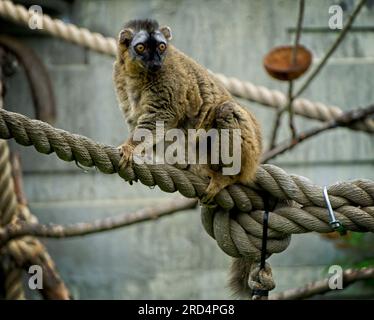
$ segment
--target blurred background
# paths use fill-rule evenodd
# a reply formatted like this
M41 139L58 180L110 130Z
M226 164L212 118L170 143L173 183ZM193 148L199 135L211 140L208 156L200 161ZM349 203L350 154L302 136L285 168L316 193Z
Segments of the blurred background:
M72 239L44 241L66 284L75 299L230 299L230 293L226 286L230 259L205 232L201 224L199 208L114 231ZM293 44L298 12L298 2L293 0L275 1L245 0L119 0L33 1L14 1L27 5L38 4L53 16L114 38L125 21L136 18L153 18L172 28L174 45L212 71L235 77L287 93L287 84L270 78L263 68L262 59L274 46ZM16 37L36 52L48 69L56 96L58 113L56 127L87 136L97 141L118 146L127 136L126 124L118 107L112 81L112 58L20 26L1 19L0 26L1 31ZM150 189L138 183L130 186L115 175L105 175L93 169L83 170L71 163L62 162L53 154L49 156L39 154L32 148L20 147L11 140L11 149L20 153L24 174L25 191L32 211L42 222L63 224L96 219L134 210L166 201L175 195L164 193L157 188ZM374 1L367 1L350 32L324 69L303 95L304 98L338 106L345 110L367 106L374 102ZM317 136L271 162L291 173L302 175L321 185L358 178L374 179L374 140L372 135L346 129L337 129ZM290 247L284 252L269 258L277 285L275 293L326 277L330 265L353 266L374 265L374 238L372 234L351 234L346 238L333 239L313 233L293 236ZM342 5L345 20L351 12L356 2L352 0L338 1L306 1L303 31L300 42L312 51L314 65L323 56L338 34L328 28L329 6L335 4ZM19 71L7 81L7 91L4 104L6 109L35 117L29 89L24 73ZM367 281L354 284L346 290L328 293L325 297L374 298L374 283ZM244 101L261 122L266 146L269 140L275 113L273 109ZM300 131L319 123L297 117L295 126ZM289 131L285 117L280 139L288 137ZM36 293L28 291L29 298L38 298Z

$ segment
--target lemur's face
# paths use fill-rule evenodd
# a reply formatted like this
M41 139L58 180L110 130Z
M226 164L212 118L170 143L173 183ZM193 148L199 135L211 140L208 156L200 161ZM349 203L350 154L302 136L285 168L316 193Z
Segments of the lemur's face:
M155 30L151 32L144 30L134 32L132 29L125 29L120 32L120 42L126 46L128 50L130 58L137 62L146 70L153 73L160 70L167 52L168 40L171 40L171 33L170 28L164 26L163 28Z
M162 64L167 50L167 41L164 36L160 31L156 31L150 34L146 31L142 30L134 35L129 47L130 51L130 56L134 59L141 61L144 68L151 72L155 72L161 69Z

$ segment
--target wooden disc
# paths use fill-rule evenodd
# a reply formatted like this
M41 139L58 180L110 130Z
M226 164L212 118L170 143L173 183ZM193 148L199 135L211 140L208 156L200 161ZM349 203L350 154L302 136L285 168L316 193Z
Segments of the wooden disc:
M263 64L267 72L273 77L279 80L286 81L293 80L298 78L307 71L311 64L312 60L312 55L310 51L303 46L299 45L297 49L296 59L296 63L292 65L292 56L293 46L283 46L277 47L271 50L264 58Z

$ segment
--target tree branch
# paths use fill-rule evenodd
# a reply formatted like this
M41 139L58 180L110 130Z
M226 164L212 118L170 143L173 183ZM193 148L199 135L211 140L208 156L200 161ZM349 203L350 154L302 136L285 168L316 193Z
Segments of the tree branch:
M275 118L271 138L269 149L271 149L275 147L277 135L279 130L281 118L284 112L284 111L288 110L289 116L289 124L293 139L296 135L296 132L294 124L294 113L292 104L294 99L293 94L293 80L288 80L288 101L286 107L278 110ZM301 33L304 14L304 10L305 4L304 0L300 0L299 7L299 11L297 25L295 40L294 46L292 52L292 58L291 56L292 65L295 65L297 61L297 51L300 39Z
M277 137L281 122L281 118L286 108L282 108L277 110L274 121L273 126L270 142L269 146L269 150L273 149L276 145L276 143Z
M297 30L295 38L295 42L292 54L292 63L294 66L297 62L297 52L301 35L304 12L305 2L304 0L300 0L299 5L299 12L297 26ZM289 115L289 125L292 136L292 138L296 138L296 129L294 124L294 120L293 99L294 101L293 92L293 80L289 80L288 101L288 105L287 107Z
M270 300L289 300L304 299L309 298L315 295L323 294L333 290L329 286L329 279L327 278L325 279L309 283L299 288L291 289L285 291L280 293L273 294L270 296ZM361 269L348 269L343 272L343 287L344 289L351 284L361 280L374 279L374 268L363 268Z
M374 104L365 108L361 108L349 111L343 114L334 120L332 120L316 128L311 129L302 133L298 134L295 138L280 144L272 149L264 153L260 162L264 163L289 150L293 149L295 146L309 138L310 138L322 132L338 127L345 127L350 125L357 121L361 120L373 114L374 114Z
M91 222L84 222L67 225L48 225L36 223L19 222L19 223L9 225L0 230L0 247L4 245L9 241L16 238L28 235L32 236L48 238L61 238L81 236L115 229L126 226L159 218L180 211L193 208L197 205L197 200L193 199L177 199L164 204L139 210L132 213L127 213L107 218L95 220Z
M308 87L321 70L331 56L343 40L347 34L353 23L366 1L367 0L360 0L359 4L357 5L352 14L349 18L346 24L335 41L326 53L322 60L321 60L319 64L306 80L304 83L293 97L293 99L300 96Z

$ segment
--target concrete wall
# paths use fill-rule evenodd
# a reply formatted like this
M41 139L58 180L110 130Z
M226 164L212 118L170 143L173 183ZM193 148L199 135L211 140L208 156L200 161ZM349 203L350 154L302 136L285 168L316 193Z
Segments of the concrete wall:
M156 221L137 225L116 231L75 239L46 241L48 248L69 288L75 297L82 299L94 298L119 299L142 298L212 299L230 297L226 285L226 277L230 259L203 230L198 210L191 210ZM269 78L262 66L262 58L273 46L292 43L297 15L296 1L200 0L134 0L76 1L71 15L65 17L77 24L110 36L116 36L125 21L138 17L152 17L172 27L175 45L211 70L287 92L287 85ZM164 201L175 196L137 184L129 186L116 176L104 175L92 169L85 172L71 163L65 163L57 159L55 155L45 156L30 148L23 148L12 143L12 148L21 152L25 174L25 186L32 210L42 222L65 223L83 221L106 217ZM44 60L52 77L58 104L57 127L82 134L108 144L119 145L127 135L127 129L117 106L111 78L113 58L98 54L53 38L24 36L24 41L34 48ZM355 25L368 27L369 31L355 30L349 35L325 68L305 93L304 97L337 105L345 109L368 105L374 101L373 81L374 69L374 8L364 7ZM374 179L374 140L372 136L346 129L340 129L319 136L297 147L294 151L276 159L275 163L289 172L306 176L319 184L329 184L337 181L358 178ZM288 250L269 259L273 267L278 291L301 285L308 281L326 276L326 268L337 261L346 261L351 253L335 249L334 245L315 234L294 236ZM301 42L313 51L316 64L338 34L328 29L328 6L336 1L307 1L304 25L309 28L302 36ZM8 109L33 116L29 92L25 78L21 73L10 80L6 104ZM274 114L270 109L251 103L250 107L262 123L265 143L269 140L271 125ZM351 289L350 294L374 294L372 290L356 285ZM302 130L318 123L297 118L297 129ZM286 124L281 136L285 137L288 133ZM354 1L346 1L348 10Z

